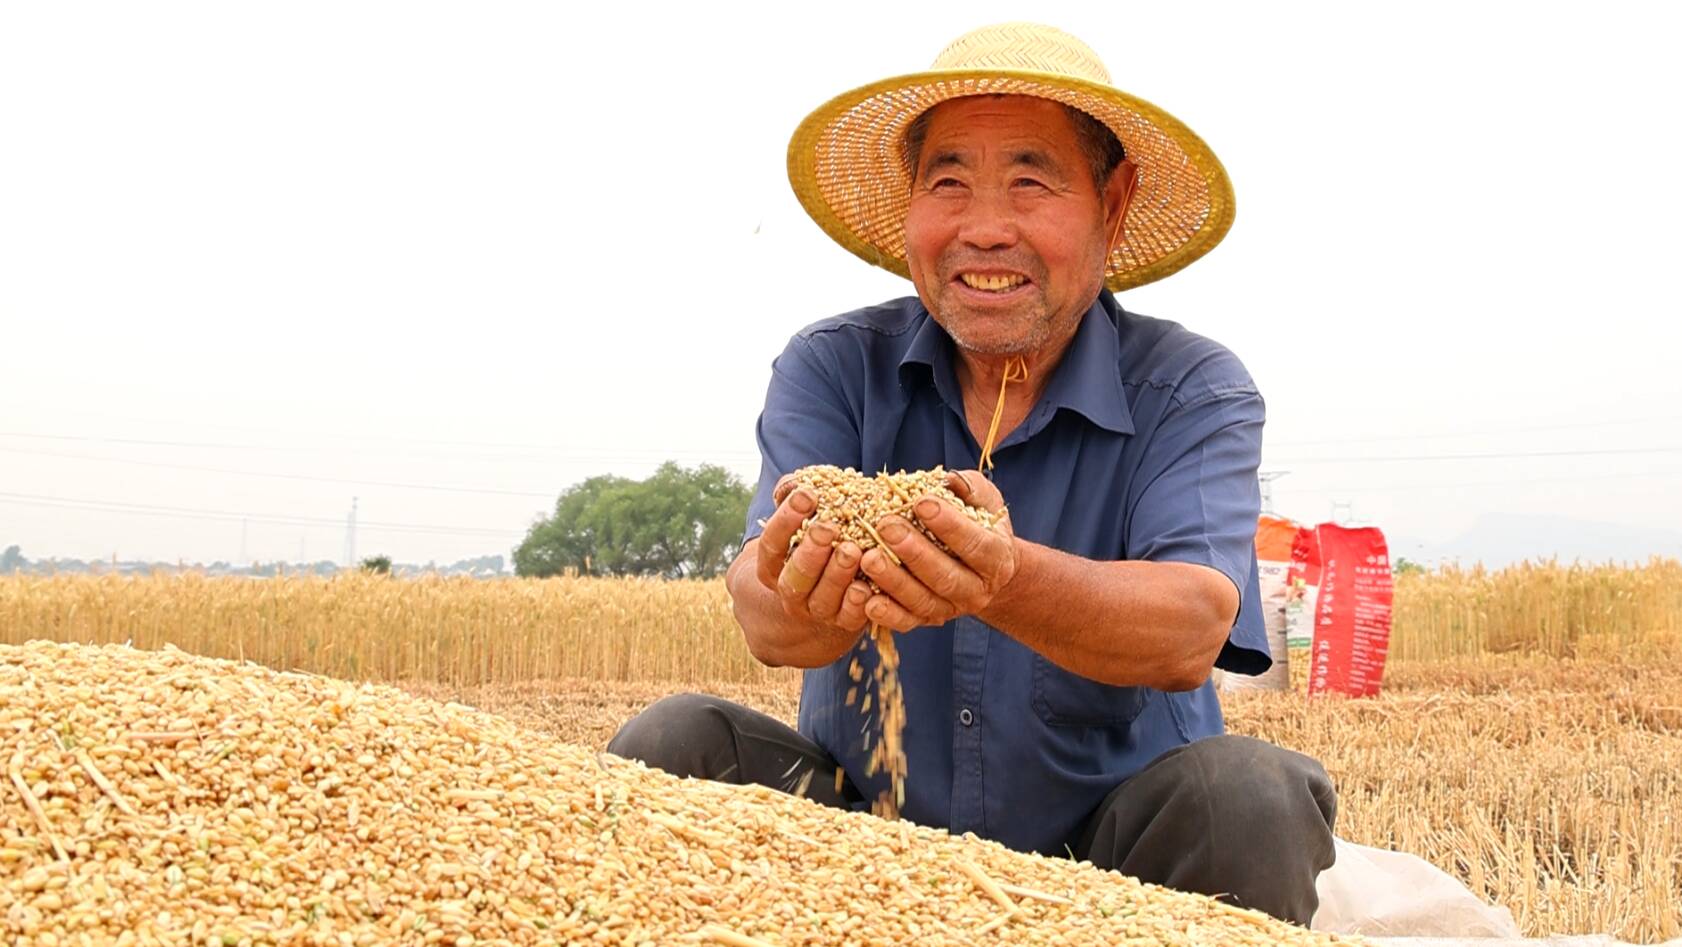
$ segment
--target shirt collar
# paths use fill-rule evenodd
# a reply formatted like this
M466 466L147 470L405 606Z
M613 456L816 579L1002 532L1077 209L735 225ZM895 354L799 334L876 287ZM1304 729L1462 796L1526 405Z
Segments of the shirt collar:
M1117 322L1123 310L1111 292L1106 288L1083 317L1075 336L1056 368L1035 412L1068 408L1102 429L1128 436L1136 431L1127 404L1121 378L1121 340ZM964 411L953 365L954 353L951 338L925 310L924 318L898 364L903 386L908 365L923 365L929 369L939 395L961 417Z

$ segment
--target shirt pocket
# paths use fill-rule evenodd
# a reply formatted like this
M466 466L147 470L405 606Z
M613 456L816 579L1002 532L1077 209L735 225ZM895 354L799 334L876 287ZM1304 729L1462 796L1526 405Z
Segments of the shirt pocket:
M1064 669L1040 655L1034 654L1030 705L1043 722L1050 726L1073 727L1116 727L1130 725L1138 716L1149 698L1150 688L1113 686L1094 681Z

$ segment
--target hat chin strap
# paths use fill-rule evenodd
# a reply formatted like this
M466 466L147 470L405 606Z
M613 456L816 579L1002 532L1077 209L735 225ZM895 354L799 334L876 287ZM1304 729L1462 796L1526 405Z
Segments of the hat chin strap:
M990 474L995 465L992 456L1004 409L1008 385L1013 382L1024 382L1028 380L1029 374L1024 356L1018 355L1007 361L1001 380L999 395L989 426L987 437L981 451L978 466L984 472ZM1126 214L1139 181L1139 167L1130 160L1124 159L1119 168L1124 177L1120 210L1110 236L1106 258L1119 246Z
M1029 375L1024 356L1018 355L1007 361L1002 377L999 395L990 423L986 440L982 448L978 465L980 469L989 474L994 466L991 454L995 443L1002 418L1008 384L1015 382L1027 381Z
M1106 264L1109 256L1121 245L1124 221L1139 180L1139 167L1128 159L1124 159L1118 168L1125 177L1120 209L1115 224L1112 228L1109 241L1107 245Z

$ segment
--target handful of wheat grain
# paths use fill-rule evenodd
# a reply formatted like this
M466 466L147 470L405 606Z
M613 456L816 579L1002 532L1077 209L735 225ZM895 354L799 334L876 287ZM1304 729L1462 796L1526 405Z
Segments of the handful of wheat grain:
M914 504L926 495L948 502L974 520L991 529L997 518L992 512L965 504L947 485L947 471L938 466L930 470L889 474L884 472L869 477L850 468L844 469L828 465L813 465L794 471L794 484L815 496L817 508L791 539L790 551L804 538L808 526L819 521L833 524L839 533L833 545L852 540L863 551L880 545L892 557L891 551L876 533L875 523L889 515L900 515L942 549L943 544L919 522L913 511Z
M832 545L851 540L862 550L879 547L897 564L898 558L876 532L874 524L889 515L900 515L943 550L946 546L922 525L913 512L914 505L927 495L947 502L990 529L999 519L991 512L966 504L947 486L947 472L938 466L930 470L866 476L852 469L817 464L794 472L795 487L807 490L816 499L816 509L790 539L790 552L803 541L811 524L821 521L835 526L838 534ZM872 809L884 818L896 818L904 800L904 780L908 771L901 741L906 713L897 673L898 658L892 631L872 624L869 636L860 640L861 651L873 643L879 655L873 675L874 693L866 695L863 710L868 714L873 704L876 714L867 718L866 748L870 750L865 776L887 772L891 788L879 795ZM855 656L848 668L854 683L861 683L863 669ZM857 698L857 685L848 694L849 705Z

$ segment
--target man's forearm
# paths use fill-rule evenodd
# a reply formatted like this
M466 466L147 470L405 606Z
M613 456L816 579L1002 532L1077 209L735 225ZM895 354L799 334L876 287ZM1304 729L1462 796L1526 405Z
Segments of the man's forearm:
M794 618L785 611L777 594L762 584L755 573L751 559L745 552L727 572L726 583L735 616L743 631L745 641L754 657L768 666L810 668L826 666L845 654L858 640L860 633L849 633L825 624Z
M1210 568L1189 563L1134 561L1093 561L1019 539L1018 573L979 618L1025 644L1059 666L1093 680L1121 686L1148 686L1166 690L1190 690L1205 681L1235 620L1237 596L1229 580Z

